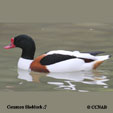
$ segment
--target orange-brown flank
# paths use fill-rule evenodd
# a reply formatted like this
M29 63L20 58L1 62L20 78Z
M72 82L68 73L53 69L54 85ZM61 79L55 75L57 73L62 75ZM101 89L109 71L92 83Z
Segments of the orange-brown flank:
M105 61L98 61L94 64L93 69L96 69L100 64L104 62Z
M46 67L46 66L40 64L40 60L46 56L44 53L43 55L42 55L38 57L31 63L30 67L32 71L41 72L49 72Z

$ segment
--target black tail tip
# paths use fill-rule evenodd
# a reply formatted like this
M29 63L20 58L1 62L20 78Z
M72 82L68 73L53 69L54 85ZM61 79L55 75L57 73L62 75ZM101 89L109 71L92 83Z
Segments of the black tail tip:
M113 55L109 55L109 58L113 57L111 56Z

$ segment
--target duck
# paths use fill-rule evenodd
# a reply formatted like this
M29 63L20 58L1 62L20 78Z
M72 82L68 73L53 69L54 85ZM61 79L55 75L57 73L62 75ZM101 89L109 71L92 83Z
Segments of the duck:
M17 47L22 49L22 53L21 56L18 61L17 67L20 69L31 71L40 72L50 73L51 72L68 72L83 71L87 71L96 69L98 66L106 60L110 58L110 55L106 55L98 56L98 54L103 53L102 51L86 52L73 51L63 50L53 50L45 53L41 55L34 59L34 58L36 47L35 43L32 37L25 34L21 34L11 38L11 41L9 45L4 47L4 49L8 49L15 48Z

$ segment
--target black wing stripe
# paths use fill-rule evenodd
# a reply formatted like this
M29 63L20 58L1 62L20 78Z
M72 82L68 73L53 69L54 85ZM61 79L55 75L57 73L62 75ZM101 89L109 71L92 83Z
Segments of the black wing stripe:
M45 56L43 59L41 59L40 63L43 65L49 65L63 61L75 58L78 58L75 56L66 55L58 54L53 54ZM89 63L95 61L91 59L81 58L77 57L80 59L84 60L85 63Z
M41 59L40 63L43 65L48 65L56 63L62 61L70 59L76 58L76 56L65 55L59 54L53 54L45 56L43 59Z

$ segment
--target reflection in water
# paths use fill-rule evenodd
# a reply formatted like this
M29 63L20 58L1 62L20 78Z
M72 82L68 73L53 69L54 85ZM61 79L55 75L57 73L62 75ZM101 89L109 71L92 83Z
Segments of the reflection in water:
M29 82L33 81L32 78L32 76L31 76L29 71L24 70L20 69L18 69L18 78L24 80L29 81Z
M80 83L92 85L92 84L95 85L102 85L107 86L107 83L104 82L108 81L107 77L103 75L101 75L101 73L94 72L90 71L84 71L86 72L82 71L78 71L80 72L68 73L50 73L46 76L52 77L58 79L64 79L64 82L62 84L58 84L58 82L48 82L48 84L52 84L58 86L58 88L70 89L71 90L76 90L76 85L74 84L78 82L79 83ZM79 90L77 91L84 92L89 92L86 90ZM64 85L66 83L69 85Z
M76 90L80 92L88 92L88 90L85 90L77 89L77 83L81 83L87 85L96 85L103 86L103 88L108 88L108 86L106 82L107 81L110 79L107 79L107 77L103 75L103 73L95 71L94 72L90 71L78 71L80 72L64 73L48 73L47 72L46 77L53 78L53 81L49 81L49 83L47 80L47 84L56 86L55 89L60 90L60 89L67 90ZM28 81L29 82L40 82L40 77L41 79L40 73L35 73L29 72L25 70L18 69L18 78L24 80Z
M76 86L75 88L76 85L72 84L71 81L64 81L64 83L62 82L48 82L48 84L56 85L57 86L56 89L61 89L64 88L62 89L72 90L76 90ZM63 84L66 83L67 83L67 85Z

